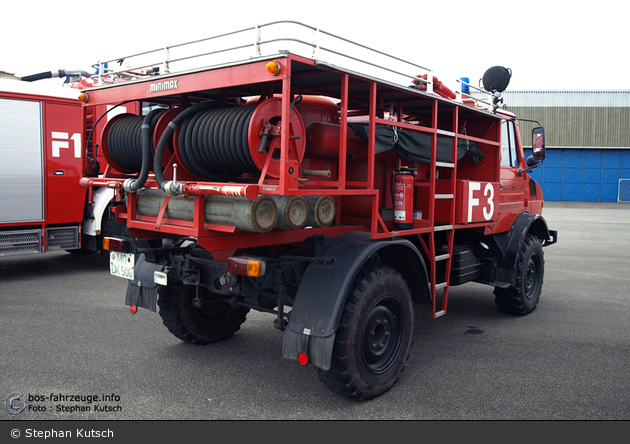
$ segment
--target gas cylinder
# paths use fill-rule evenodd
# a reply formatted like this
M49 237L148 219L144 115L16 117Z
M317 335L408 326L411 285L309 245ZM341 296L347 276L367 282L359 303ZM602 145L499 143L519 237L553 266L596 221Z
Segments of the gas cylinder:
M413 222L413 208L414 186L414 179L417 169L405 167L394 169L393 178L393 188L392 186L394 212L393 223L394 228L403 229L408 229L412 228Z

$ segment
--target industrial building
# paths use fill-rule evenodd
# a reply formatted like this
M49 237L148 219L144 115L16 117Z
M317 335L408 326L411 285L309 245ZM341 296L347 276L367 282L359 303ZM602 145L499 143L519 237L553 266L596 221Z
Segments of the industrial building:
M545 128L547 154L544 163L532 172L532 176L543 188L546 201L576 201L607 202L630 201L630 90L613 91L505 91L503 95L504 107L521 118L536 120ZM520 121L524 146L531 146L531 129L537 124Z

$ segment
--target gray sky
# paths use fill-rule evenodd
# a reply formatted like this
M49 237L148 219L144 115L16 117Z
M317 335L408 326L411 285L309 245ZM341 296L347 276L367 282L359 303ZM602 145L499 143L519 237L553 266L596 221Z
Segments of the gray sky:
M626 2L603 0L588 3L550 0L531 0L519 2L499 1L449 0L417 2L392 0L380 2L337 0L266 2L248 0L218 1L160 0L146 1L129 0L123 1L67 3L45 1L4 3L0 8L0 26L3 35L0 44L0 69L21 76L45 71L62 69L92 71L91 65L100 60L110 59L160 47L198 39L281 19L298 21L427 67L449 87L456 88L455 78L468 77L475 86L487 68L498 65L510 68L513 73L508 90L547 89L607 90L628 89L629 58L624 54L628 31L627 19L630 8Z

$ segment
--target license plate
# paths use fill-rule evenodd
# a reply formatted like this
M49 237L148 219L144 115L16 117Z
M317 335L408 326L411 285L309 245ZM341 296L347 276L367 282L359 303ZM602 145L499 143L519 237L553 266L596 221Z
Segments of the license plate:
M112 275L127 279L134 280L135 255L131 253L110 252L110 272Z

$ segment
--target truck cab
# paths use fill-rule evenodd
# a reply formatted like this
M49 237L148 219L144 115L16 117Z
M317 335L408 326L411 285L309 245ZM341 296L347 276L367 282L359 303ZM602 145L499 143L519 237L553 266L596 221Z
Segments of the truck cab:
M501 171L500 176L501 188L499 205L503 213L513 213L514 217L503 217L499 231L503 231L512 224L515 217L525 211L532 214L541 214L544 203L542 190L536 181L528 175L532 168L543 162L545 154L544 141L544 131L542 127L535 127L532 132L532 146L538 146L536 153L530 158L526 158L517 116L500 109L497 113L502 117L501 124Z

